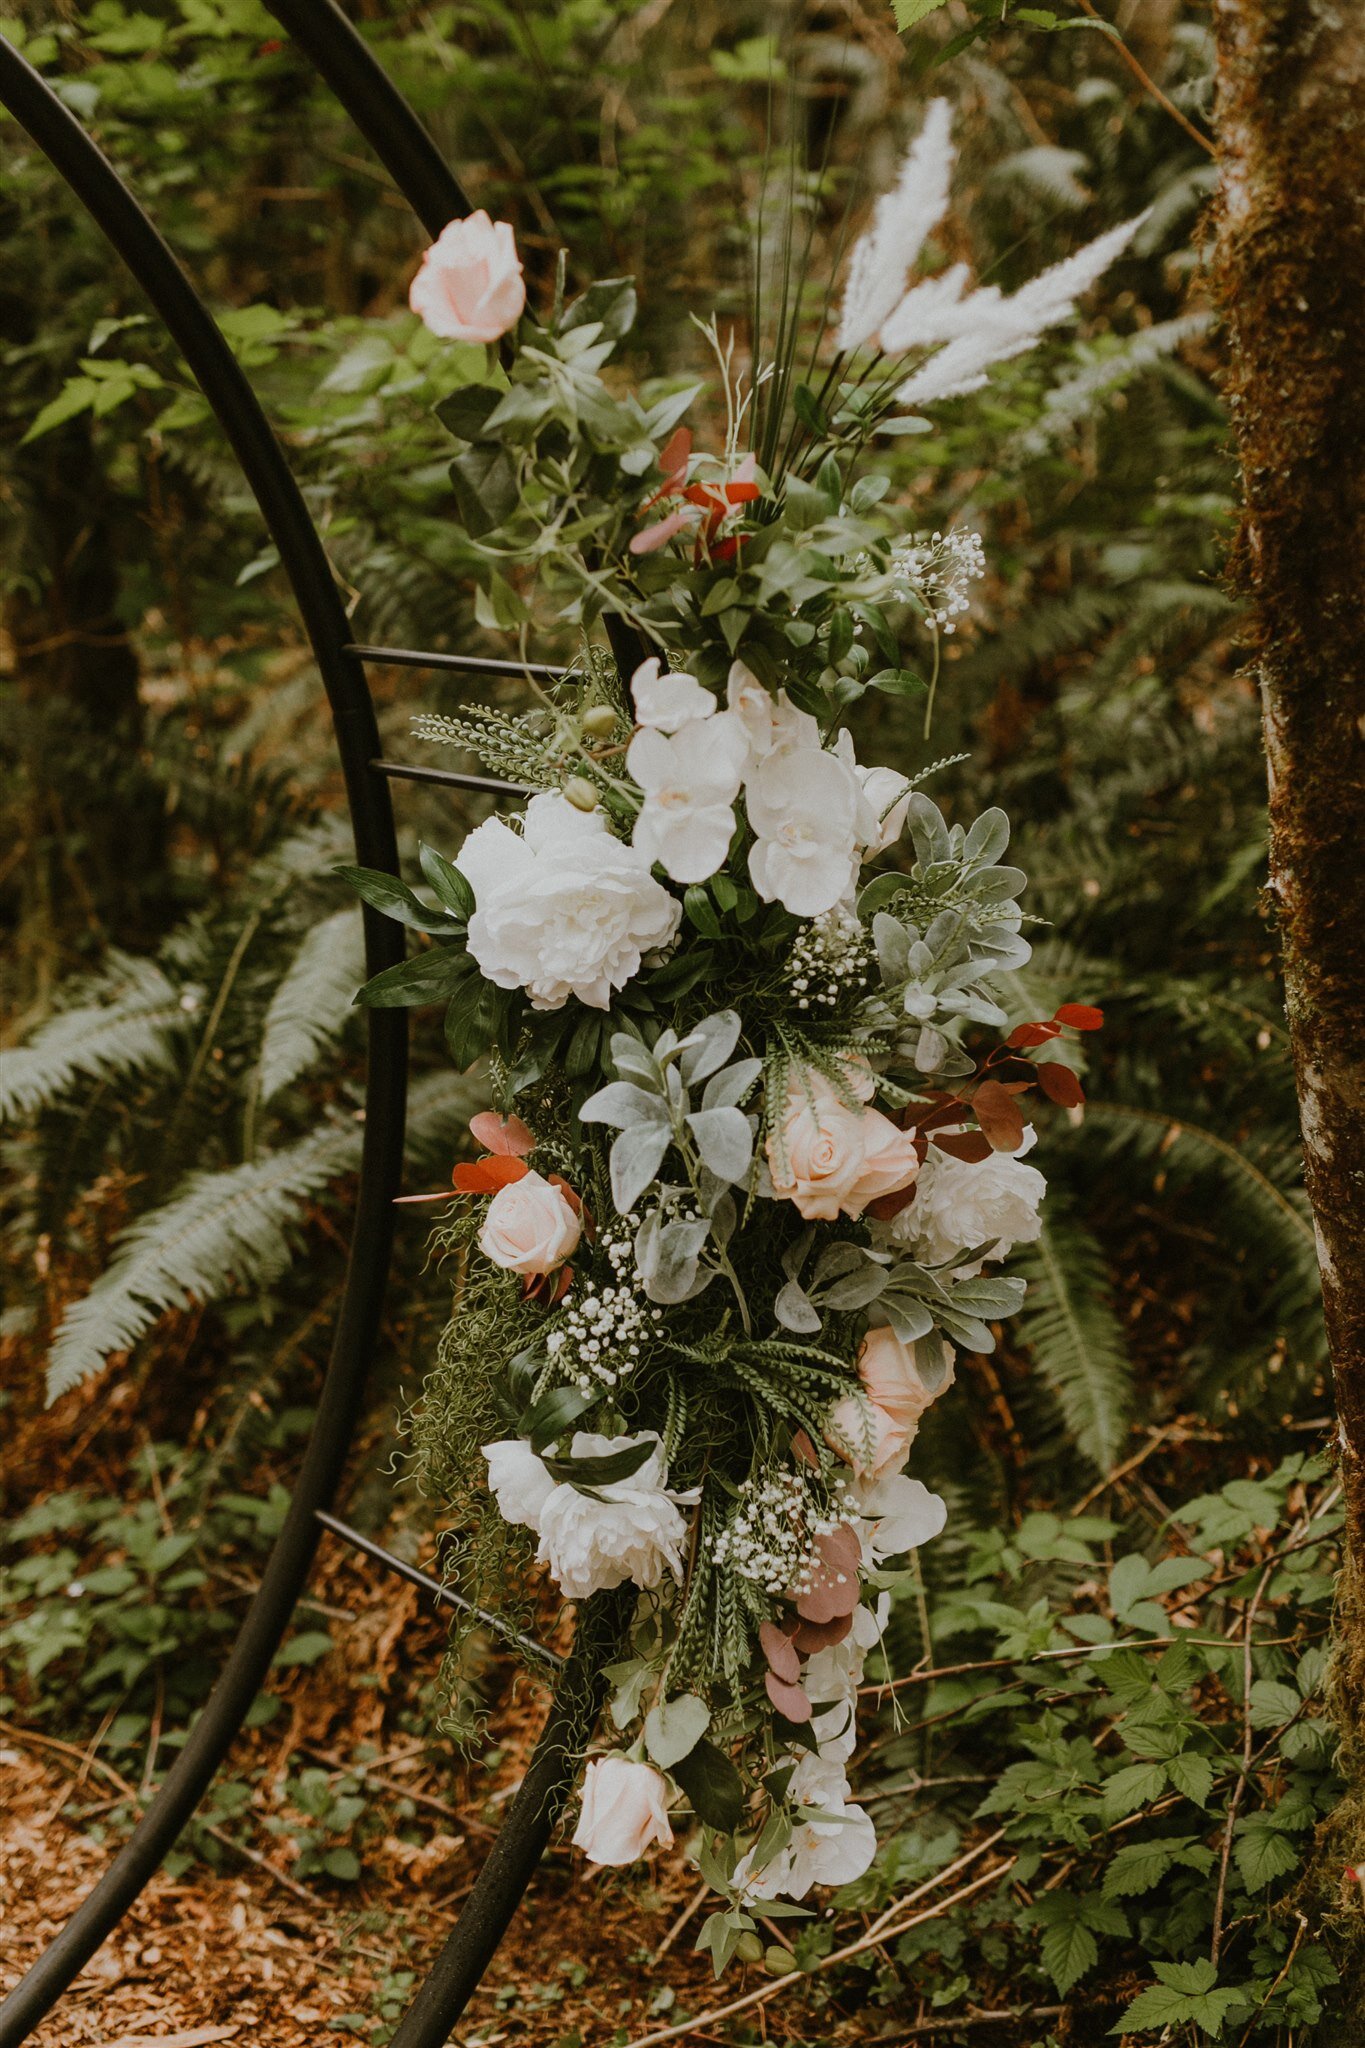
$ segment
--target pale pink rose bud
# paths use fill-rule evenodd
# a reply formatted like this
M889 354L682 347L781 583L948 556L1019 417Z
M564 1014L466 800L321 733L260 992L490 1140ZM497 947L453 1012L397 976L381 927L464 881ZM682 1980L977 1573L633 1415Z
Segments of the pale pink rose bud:
M525 283L510 224L493 221L482 208L466 218L450 222L426 253L410 288L409 305L431 331L442 338L471 343L492 343L510 330L520 318L526 302Z
M674 1842L667 1811L667 1782L655 1768L618 1752L588 1763L583 1783L580 1818L572 1841L597 1865L624 1865L637 1861L654 1844L667 1848Z
M826 1439L841 1455L846 1456L859 1477L875 1480L887 1472L898 1471L904 1463L921 1417L936 1397L926 1385L918 1369L915 1344L901 1341L888 1326L869 1330L859 1351L858 1366L863 1398L847 1395L830 1411ZM941 1392L952 1383L950 1367Z
M491 1199L479 1235L480 1248L491 1263L529 1278L547 1275L572 1255L581 1237L581 1218L564 1193L533 1170L498 1190Z

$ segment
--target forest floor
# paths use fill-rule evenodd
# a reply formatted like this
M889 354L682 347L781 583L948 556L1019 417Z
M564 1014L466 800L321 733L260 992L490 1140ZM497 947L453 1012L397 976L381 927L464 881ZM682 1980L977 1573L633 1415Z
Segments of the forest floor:
M467 1755L437 1730L435 1676L447 1634L428 1598L326 1540L315 1565L300 1627L326 1625L333 1647L314 1663L271 1672L274 1718L237 1738L208 1833L153 1882L34 2037L35 2048L188 2048L220 2042L274 2048L330 2041L384 2042L455 1920L520 1779L543 1717L548 1694L504 1658L479 1650L462 1677L461 1702L484 1730ZM717 1986L708 1960L693 1953L702 1896L679 1848L641 1872L592 1872L562 1836L552 1847L480 1992L451 2039L468 2048L586 2048L635 2040L774 1980L737 1967ZM150 1771L100 1752L106 1733L76 1706L64 1714L48 1686L7 1701L0 1722L0 1987L8 1989L35 1959L108 1865L139 1806ZM21 1423L10 1473L43 1477L37 1496L94 1476L85 1454L70 1465L51 1415ZM810 2038L797 2016L809 2009L805 1990L785 1979L775 2002L746 2015L759 2039ZM355 1850L360 1875L341 1883L314 1868L330 1840ZM867 2040L856 2016L827 2003L816 2028L822 2039ZM364 1809L344 1834L326 1834L329 1787ZM115 1416L110 1468L125 1464ZM322 1814L298 1800L310 1773L313 1796ZM719 2040L705 2023L689 2040ZM237 1574L238 1606L251 1581Z

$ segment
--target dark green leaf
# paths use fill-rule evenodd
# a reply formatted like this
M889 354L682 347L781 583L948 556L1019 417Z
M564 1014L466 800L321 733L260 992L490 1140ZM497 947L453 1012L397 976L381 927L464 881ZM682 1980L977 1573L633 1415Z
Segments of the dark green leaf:
M742 1823L745 1808L743 1781L731 1760L715 1745L704 1739L672 1768L672 1775L704 1825L729 1833Z
M503 447L482 444L470 448L455 458L450 467L450 475L463 523L472 537L481 538L497 529L510 516L518 501L517 477L511 458Z
M459 918L467 920L475 908L474 892L462 874L434 848L419 841L419 863L427 880L442 903Z
M356 1003L369 1007L419 1007L448 999L475 970L465 950L446 946L433 948L382 972L364 985L355 998Z
M398 878L382 871L342 865L333 869L367 904L409 927L430 935L451 936L457 928L451 917L443 910L431 910L420 902L409 887Z

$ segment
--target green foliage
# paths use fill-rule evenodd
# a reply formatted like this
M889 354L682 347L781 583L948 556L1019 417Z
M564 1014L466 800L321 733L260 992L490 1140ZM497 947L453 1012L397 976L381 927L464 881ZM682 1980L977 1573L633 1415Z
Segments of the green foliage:
M1030 1514L1014 1532L968 1535L953 1566L927 1551L932 1669L903 1676L893 1650L883 1677L913 1687L863 1789L884 1798L894 1818L873 1871L844 1893L842 1904L876 1911L919 1877L930 1842L934 1869L972 1842L971 1822L1000 1830L995 1886L956 1922L927 1924L896 1945L897 1970L867 1980L868 1997L892 1999L900 1972L912 1973L917 1993L948 2013L1060 1996L1130 2037L1173 2025L1176 2039L1239 2043L1247 2026L1314 2025L1337 1978L1330 1950L1304 1929L1304 1875L1316 1827L1338 1798L1333 1731L1324 1716L1322 1685L1340 1512L1322 1460L1292 1454L1273 1469L1172 1508L1164 1528L1189 1532L1188 1552L1147 1554L1159 1531L1082 1515ZM1151 1981L1135 1998L1106 1988L1131 1982L1134 1965Z

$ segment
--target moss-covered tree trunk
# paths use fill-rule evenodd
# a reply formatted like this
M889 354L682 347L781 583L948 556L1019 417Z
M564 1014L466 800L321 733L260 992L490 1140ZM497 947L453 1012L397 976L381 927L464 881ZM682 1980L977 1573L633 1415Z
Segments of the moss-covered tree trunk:
M1365 0L1215 0L1219 72L1217 120L1221 166L1217 272L1227 327L1228 386L1244 476L1245 509L1237 567L1256 622L1270 799L1270 890L1280 930L1310 1197L1315 1214L1340 1427L1342 1468L1357 1560L1365 1565Z
M1219 70L1216 118L1221 170L1216 270L1227 327L1227 383L1243 469L1245 506L1236 567L1255 622L1269 784L1270 892L1279 928L1303 1136L1307 1186L1316 1220L1349 1535L1333 1691L1353 1790L1320 1841L1318 1875L1325 1903L1334 1900L1343 1865L1360 1862L1365 1841L1365 0L1214 0ZM1348 1966L1349 1996L1365 2013L1365 1956L1357 1950Z

